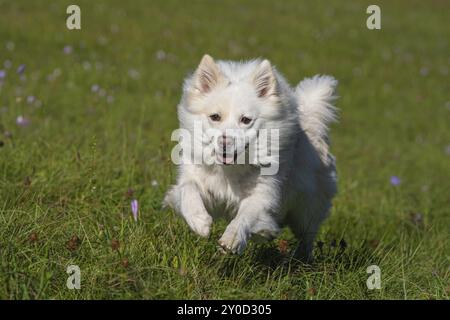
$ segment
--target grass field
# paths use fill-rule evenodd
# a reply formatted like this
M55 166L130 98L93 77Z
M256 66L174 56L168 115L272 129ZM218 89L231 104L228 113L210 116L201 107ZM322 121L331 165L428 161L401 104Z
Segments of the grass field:
M366 28L366 8L372 1L90 1L76 1L81 8L81 31L66 30L66 8L73 1L0 1L0 299L231 299L448 299L450 294L450 111L449 80L450 52L449 3L445 1L377 1L382 11L382 29L371 31ZM176 111L183 77L196 66L205 52L219 59L246 59L262 56L270 59L292 84L317 73L333 74L339 81L340 122L332 127L333 152L337 157L339 188L330 219L323 225L315 247L316 264L307 268L288 258L297 241L287 229L276 241L251 244L242 256L221 255L215 246L226 224L217 222L209 239L199 239L175 213L161 209L162 195L175 177L175 168L170 159L170 134L177 126ZM81 290L66 289L66 267L77 264L81 269ZM381 290L368 290L366 268L374 263L381 268ZM129 205L134 198L139 202L139 219L134 221Z

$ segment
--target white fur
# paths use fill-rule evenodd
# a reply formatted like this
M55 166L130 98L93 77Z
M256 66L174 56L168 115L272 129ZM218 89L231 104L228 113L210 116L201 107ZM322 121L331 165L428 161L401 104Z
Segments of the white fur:
M209 236L213 218L224 217L231 220L219 241L222 248L233 253L241 253L252 234L258 234L268 237L275 237L283 225L288 225L299 240L297 256L305 261L310 261L314 239L321 223L328 215L332 199L336 192L336 176L334 158L329 151L328 136L328 124L335 119L335 108L331 105L337 81L329 76L318 76L302 81L294 91L267 60L254 60L247 62L215 61L206 54L196 72L185 80L182 99L178 107L180 127L192 131L194 121L200 121L205 129L213 127L219 130L240 128L249 129L238 120L244 113L253 119L251 125L255 129L268 129L275 128L280 130L279 169L276 175L262 175L259 167L254 165L184 164L179 167L177 183L168 190L163 203L182 215L192 230L202 236ZM222 115L220 122L212 122L209 116L216 111ZM212 157L218 156L217 146L211 143ZM205 141L193 141L195 145Z
M296 87L295 92L299 106L301 127L305 131L313 145L318 149L323 161L328 162L328 124L337 120L336 108L331 104L336 97L334 94L338 82L333 77L324 75L324 76L317 75L312 78L308 78L304 80Z

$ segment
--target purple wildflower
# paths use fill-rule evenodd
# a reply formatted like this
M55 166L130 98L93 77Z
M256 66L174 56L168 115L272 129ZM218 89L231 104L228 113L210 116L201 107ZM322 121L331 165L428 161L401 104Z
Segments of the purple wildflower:
M165 51L161 50L158 50L155 55L157 60L161 61L166 59L167 55Z
M420 70L420 74L423 76L427 76L429 73L429 68L427 67L422 67Z
M100 87L98 84L95 84L91 86L91 91L95 93L99 91Z
M29 104L33 104L34 100L35 102L35 97L31 95L32 96L28 96L27 99L27 103Z
M21 64L17 69L17 73L20 74L22 74L25 70L26 66L23 64Z
M6 71L2 70L0 70L0 79L4 79L6 76Z
M391 176L390 181L393 186L397 186L401 183L401 179L399 177L395 176Z
M138 200L134 199L131 202L131 208L134 220L137 221L138 219L138 210L139 212Z
M68 55L72 53L73 51L73 50L72 46L68 45L66 45L63 49L64 54Z
M108 95L107 98L107 103L111 104L112 103L114 102L114 97L112 95Z
M22 127L28 126L30 122L28 119L21 115L16 118L16 124Z
M140 75L139 71L138 71L135 69L129 69L128 71L128 75L131 76L129 77L135 80L139 79Z

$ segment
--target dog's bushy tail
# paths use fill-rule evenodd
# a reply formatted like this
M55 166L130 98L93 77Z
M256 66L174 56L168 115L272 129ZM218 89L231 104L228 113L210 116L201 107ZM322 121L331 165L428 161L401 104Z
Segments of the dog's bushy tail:
M311 142L318 150L321 155L326 157L328 153L329 141L328 135L329 129L329 124L337 120L337 110L332 104L337 97L335 92L338 82L337 80L330 76L322 75L317 75L312 78L307 78L299 83L295 90L299 110L300 120L300 125L307 135Z

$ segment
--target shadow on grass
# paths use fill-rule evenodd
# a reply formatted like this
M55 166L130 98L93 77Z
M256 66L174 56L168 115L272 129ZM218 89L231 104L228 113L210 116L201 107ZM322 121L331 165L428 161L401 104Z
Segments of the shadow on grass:
M235 276L237 272L250 265L254 274L259 272L264 274L278 272L283 269L290 273L319 272L325 271L329 272L346 271L351 272L365 270L369 265L378 263L381 258L377 253L377 247L365 241L360 247L348 247L341 245L334 245L333 241L330 245L316 245L314 251L314 262L310 264L306 264L293 256L296 244L291 246L292 249L284 253L277 247L272 244L258 245L252 247L252 253L246 256L241 261L241 257L235 256L226 257L222 262L220 270L224 276Z

